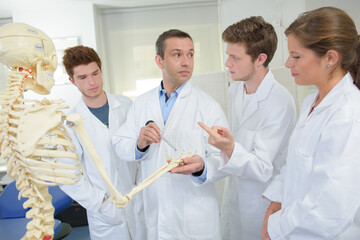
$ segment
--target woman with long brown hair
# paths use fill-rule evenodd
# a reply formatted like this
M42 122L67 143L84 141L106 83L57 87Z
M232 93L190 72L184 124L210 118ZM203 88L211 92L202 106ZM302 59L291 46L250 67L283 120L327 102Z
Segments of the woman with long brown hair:
M284 31L288 38L289 56L285 64L290 69L297 85L315 85L319 91L305 98L297 124L290 139L288 155L286 165L263 194L271 203L266 213L262 231L262 239L360 239L360 229L354 220L357 211L360 205L360 109L359 37L354 23L347 13L339 9L330 6L303 13Z

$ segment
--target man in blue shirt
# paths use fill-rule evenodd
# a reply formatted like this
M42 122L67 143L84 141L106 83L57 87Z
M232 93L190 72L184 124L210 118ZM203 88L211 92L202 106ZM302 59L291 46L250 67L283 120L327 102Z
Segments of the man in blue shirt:
M169 156L177 159L183 154L189 156L183 160L187 163L195 162L199 172L195 175L204 175L204 162L206 162L207 171L214 171L219 165L219 150L208 144L207 139L208 134L198 126L197 121L204 121L211 125L227 125L226 118L219 104L207 94L192 85L189 81L192 75L194 63L193 58L195 52L193 42L189 34L179 30L173 29L161 34L156 43L156 64L162 71L163 79L160 86L138 97L134 102L129 111L126 122L113 137L113 143L115 151L122 160L131 161L140 161L143 180L148 177L169 160ZM215 187L213 183L196 186L192 181L199 181L196 177L180 174L165 174L143 190L145 219L148 239L207 239L215 240L220 239L219 214ZM161 136L165 137L177 150L170 147Z

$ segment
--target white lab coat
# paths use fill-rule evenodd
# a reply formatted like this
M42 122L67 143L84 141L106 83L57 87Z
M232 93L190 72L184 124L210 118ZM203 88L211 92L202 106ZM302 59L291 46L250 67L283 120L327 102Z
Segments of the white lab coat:
M219 104L204 92L187 82L181 91L164 126L159 100L158 87L138 97L134 102L128 114L127 121L113 137L113 142L115 150L122 160L135 161L135 150L140 129L148 120L152 120L159 126L164 136L179 150L175 153L163 140L156 144L151 144L149 150L140 160L143 180L168 161L167 153L177 159L182 151L188 156L188 151L201 156L207 162L209 171L219 166L219 151L207 143L208 139L206 132L196 123L201 121L210 126L215 125L227 126L226 118ZM173 240L180 239L215 240L220 238L219 216L217 198L214 184L209 184L205 186L195 186L192 181L192 176L167 173L143 190L145 219L149 239L169 239Z
M289 92L279 83L274 79L273 74L269 71L247 105L243 106L245 90L244 82L236 82L232 83L229 89L229 101L230 129L233 133L235 138L235 147L230 160L225 154L221 153L221 161L218 173L214 176L208 175L208 181L214 181L218 177L224 175L230 175L225 189L221 215L222 236L223 240L256 240L261 239L261 229L265 213L269 203L262 198L262 194L275 174L279 173L280 168L285 160L288 141L296 121L296 111L294 101Z
M282 209L269 217L268 232L272 240L284 239L297 240L333 239L350 240L360 239L360 233L359 222L355 223L353 219L360 204L360 152L359 148L360 138L360 92L354 84L350 74L347 74L326 96L318 106L308 115L317 94L311 95L304 101L300 116L289 143L289 150L286 165L270 185L263 195L269 199L282 203Z
M146 239L145 227L143 220L141 196L131 201L124 210L117 208L107 200L104 204L102 204L105 194L109 192L104 182L95 165L89 155L87 150L83 148L80 140L72 130L68 130L76 147L76 151L80 159L83 172L81 180L75 185L62 185L61 189L80 204L87 210L87 214L91 239L123 239L127 240L134 239L142 240ZM119 160L113 150L111 142L111 137L120 127L125 122L127 113L131 105L131 100L123 96L120 96L107 94L109 109L109 129L95 116L92 114L81 98L80 100L69 113L78 113L82 116L85 126L90 138L96 149L102 161L111 181L120 193L124 194L128 192L134 187L137 175L139 171L139 166L134 163L127 163Z

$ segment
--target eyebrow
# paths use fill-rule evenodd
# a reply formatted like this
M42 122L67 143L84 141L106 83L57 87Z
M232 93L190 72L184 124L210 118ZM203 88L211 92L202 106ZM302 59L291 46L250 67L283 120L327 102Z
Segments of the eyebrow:
M82 74L84 75L79 75L75 77L82 78L87 76L87 74L86 74ZM99 72L100 69L98 69L96 70L89 74L94 74L98 72Z
M227 51L226 54L231 57L234 57L239 58L240 56L233 54L229 54Z
M194 49L185 50L179 49L174 49L169 52L180 51L187 51L194 52Z

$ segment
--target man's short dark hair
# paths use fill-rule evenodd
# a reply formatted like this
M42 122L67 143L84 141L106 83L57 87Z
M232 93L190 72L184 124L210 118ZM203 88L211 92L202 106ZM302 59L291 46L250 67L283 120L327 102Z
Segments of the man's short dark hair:
M66 71L70 78L73 78L74 71L73 73L74 68L80 65L86 65L95 62L98 66L101 71L101 62L100 58L94 49L85 46L79 45L78 46L67 48L64 52L63 60L63 64L66 70Z
M156 42L156 54L160 56L163 60L164 58L164 52L166 47L166 43L164 42L169 38L173 38L171 37L178 38L189 38L192 42L192 40L191 36L187 33L183 31L176 29L170 29L170 30L163 32L158 38Z
M253 62L261 53L265 53L267 55L267 59L263 65L267 67L274 55L277 47L277 36L274 27L269 23L265 22L261 16L254 16L242 20L238 22L231 25L223 32L222 37L225 42L232 43L237 43L244 44L246 49L246 53L251 56Z

